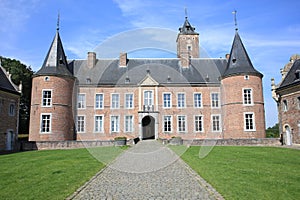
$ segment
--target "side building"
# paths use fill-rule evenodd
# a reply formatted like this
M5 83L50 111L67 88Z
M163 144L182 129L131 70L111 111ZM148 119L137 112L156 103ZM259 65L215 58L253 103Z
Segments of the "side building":
M0 151L9 151L16 150L17 146L18 133L19 113L20 91L18 87L14 85L10 78L11 75L2 67L0 62L0 120Z
M277 104L278 110L278 114L279 128L282 139L283 144L288 145L296 144L300 144L300 55L294 55L290 58L290 62L281 70L282 78L281 82L277 86L272 78L272 95Z
M265 138L264 104L262 89L262 79L263 75L254 68L239 35L236 30L229 58L200 58L199 45L199 35L186 17L183 24L179 29L177 40L177 58L128 58L127 53L120 53L119 59L98 59L95 52L88 52L87 59L67 61L58 29L43 65L33 79L30 130L29 140L33 141L92 140L110 140L118 136L124 136L131 138L149 139L168 138L179 136L185 139L199 139L212 138L216 139L233 138Z

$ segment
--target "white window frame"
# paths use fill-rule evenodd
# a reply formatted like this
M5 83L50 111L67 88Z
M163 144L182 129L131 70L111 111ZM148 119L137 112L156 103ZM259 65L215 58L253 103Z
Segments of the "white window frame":
M163 108L168 109L168 108L172 108L172 93L168 92L164 92L162 95L163 103ZM170 99L169 100L165 99L165 95L169 95ZM167 105L168 106L165 106L165 102Z
M16 103L14 102L10 102L9 104L8 111L8 115L12 117L15 116L16 112Z
M184 92L181 92L177 93L177 108L186 108L186 96ZM179 95L183 95L184 99L183 100L179 98ZM181 105L182 104L184 105Z
M212 115L211 116L211 128L212 132L221 132L222 128L221 123L221 115L219 114L214 114ZM218 127L217 125L218 129L214 129L214 124L215 122L214 117L218 117Z
M52 113L41 113L40 116L40 126L39 130L40 128L40 133L43 134L50 134L52 131ZM50 116L49 121L49 131L46 132L45 130L44 132L42 131L43 127L42 129L43 121L43 116L46 116L44 115L48 115Z
M300 96L298 96L297 99L297 108L300 109Z
M185 115L178 115L177 118L177 131L181 133L186 133L187 131L187 126L188 128L187 123L187 116ZM180 118L183 117L184 117L184 122L183 120L184 124L183 129L185 130L181 130L181 126L179 126L180 124L180 120L181 122Z
M76 129L77 133L85 133L86 129L86 119L85 115L78 115L76 119ZM79 131L78 127L79 123L78 125L79 117L83 117L83 131L80 129Z
M94 132L97 133L103 133L104 131L104 115L94 115ZM102 123L97 121L96 120L97 117L102 117ZM100 130L96 130L96 126L100 126L97 128Z
M253 89L251 88L243 88L242 91L243 97L242 95L243 101L243 105L248 106L254 105L253 104ZM250 93L247 92L250 91ZM249 102L250 100L250 104Z
M202 115L194 115L194 132L204 132L204 116ZM197 130L197 125L196 127L197 122L196 124L196 119L197 117L201 117L201 130Z
M112 93L111 96L111 109L119 109L120 107L120 94L118 93ZM116 102L115 99L112 97L117 96L118 97Z
M244 131L256 131L255 118L255 113L253 112L244 112ZM248 120L250 119L246 118L246 115L252 115L252 119L249 120L252 120L252 126L253 128L251 129L249 129L251 128L247 129L247 120Z
M154 104L154 91L152 90L144 90L143 93L144 106L153 106ZM151 96L146 98L146 93L152 94L150 95Z
M43 89L42 92L42 104L41 102L42 107L52 107L53 90L51 89ZM44 94L44 92L50 92L50 98L46 97L45 99ZM44 105L44 100L46 101L46 105Z
M125 108L128 109L133 109L134 107L134 93L126 93L124 94L125 104ZM127 99L128 94L129 95L131 95L131 99Z
M95 96L95 109L104 109L104 93L96 93ZM98 94L100 96L102 96L102 100L98 101L100 100L97 101L97 98ZM98 107L97 105L98 103Z
M164 115L163 118L162 122L163 120L163 128L162 126L163 130L161 130L165 133L172 133L173 127L172 126L173 120L172 115ZM170 118L169 123L170 121L170 131L166 131L165 128L165 121L166 123L165 117L169 117Z
M284 100L282 100L283 107L282 108L284 112L288 111L288 102L285 98Z
M134 132L134 116L132 115L125 115L124 118L124 129L126 133ZM128 121L126 120L129 118L131 117L130 121ZM129 124L127 123L129 122Z
M111 115L110 118L110 133L119 133L120 131L120 115ZM117 130L113 130L112 125L112 121L113 117L116 117L116 121L117 119L116 124L114 127L114 129L115 129Z
M85 109L86 107L86 94L84 93L79 93L77 99L77 108L80 109ZM81 101L79 96L82 96L83 97L83 101Z
M211 98L211 108L220 108L220 93L218 92L212 92L210 96ZM216 95L217 95L218 99L217 97L217 101L215 100L213 96ZM216 103L217 105L218 106L215 105Z
M203 107L202 104L202 93L198 92L194 92L196 93L193 93L193 96L194 108L202 108ZM198 98L197 101L195 99L196 95L200 95L200 105L198 105L199 103Z

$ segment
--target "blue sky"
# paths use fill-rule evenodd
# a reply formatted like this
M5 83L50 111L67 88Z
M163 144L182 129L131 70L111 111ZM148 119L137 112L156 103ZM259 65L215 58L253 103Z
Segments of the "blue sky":
M118 44L119 49L113 48L116 43L112 43L116 38L122 41L122 35L135 35L137 44L145 40L150 29L152 39L149 41L160 45L161 49L171 52L176 52L175 38L179 27L183 24L185 15L184 8L187 8L189 20L200 35L200 45L203 51L199 53L205 57L222 57L230 51L235 29L232 11L237 9L237 17L239 32L245 46L255 68L264 74L263 80L267 127L277 122L277 110L276 105L271 96L270 78L274 77L277 83L281 80L280 69L288 62L291 55L296 53L300 54L300 14L299 10L300 1L294 0L277 1L271 0L254 0L250 1L232 0L188 0L184 1L180 0L151 0L62 0L0 0L0 56L15 58L26 64L31 66L35 72L42 64L56 31L58 10L60 14L60 33L68 59L85 59L88 51L92 51L96 49L98 57L117 57L120 51L131 51L130 57L149 57L150 52L134 51L140 47L127 43ZM147 30L143 38L138 36L141 30ZM168 55L161 52L156 54L162 56ZM143 43L142 48L149 44ZM152 52L152 57L157 56Z

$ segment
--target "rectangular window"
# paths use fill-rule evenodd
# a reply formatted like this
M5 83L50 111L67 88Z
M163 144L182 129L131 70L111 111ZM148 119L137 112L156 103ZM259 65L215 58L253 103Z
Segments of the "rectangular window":
M95 99L95 108L98 109L103 109L104 105L104 95L102 94L96 94Z
M111 126L111 131L112 133L117 132L119 132L119 116L111 116L111 124L110 128Z
M125 132L133 132L133 116L131 115L127 115L129 116L125 116Z
M214 108L219 108L220 104L219 106L219 93L212 93L211 96L211 106Z
M283 111L288 111L288 104L287 100L283 100Z
M114 109L118 109L120 107L119 103L120 99L119 98L119 94L112 94L111 97L111 108Z
M246 105L251 105L252 103L252 89L243 89L243 103Z
M144 91L144 105L147 106L152 106L153 104L153 92L151 91Z
M127 94L125 94L125 108L128 109L132 109L133 107L133 94L129 93Z
M212 119L211 117L212 121L212 131L215 132L219 132L221 128L220 127L220 115L212 115Z
M297 101L298 109L300 109L300 97L297 97Z
M77 131L78 133L82 133L85 132L85 117L83 116L77 116Z
M255 126L254 113L244 113L244 127L245 131L255 131Z
M86 94L78 94L78 100L77 105L79 106L76 106L80 109L84 109L86 107L85 102L86 104L85 95Z
M15 116L15 112L16 108L15 107L15 103L10 103L9 106L9 114L8 112L9 116Z
M186 130L186 116L178 116L178 131L181 132L185 132Z
M97 116L95 116L95 124L94 131L97 132L103 132L103 116L101 115Z
M43 90L42 95L42 106L46 107L50 107L52 104L52 91L50 90Z
M41 115L41 119L40 132L43 133L50 133L51 131L51 114L43 114Z
M166 117L165 115L163 119L164 121L163 120L164 127L164 132L171 132L172 130L172 116L168 115Z
M177 96L177 107L180 108L184 108L185 106L185 94L183 93L178 93Z
M166 108L171 108L171 93L164 93L163 96L163 107Z
M199 108L202 107L202 98L201 93L194 93L194 106L195 108Z
M195 128L195 132L202 132L203 130L203 117L201 116L195 116L195 121L194 122Z

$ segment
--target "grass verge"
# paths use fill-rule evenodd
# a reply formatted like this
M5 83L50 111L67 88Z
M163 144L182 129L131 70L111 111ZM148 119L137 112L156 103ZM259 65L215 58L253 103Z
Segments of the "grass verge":
M226 199L298 199L300 195L300 151L298 150L272 147L231 147L227 146L223 147L219 146L214 147L210 153L204 158L199 158L200 147L192 146L182 155L182 159L189 165L203 178L215 188Z
M106 165L99 161L99 155L104 154L107 156L110 151L114 152L110 157L111 161L121 152L120 148L114 147L100 147L98 148L93 148L91 151L86 149L58 150L49 150L25 152L0 156L0 164L1 168L0 175L1 179L0 180L0 199L64 199L74 192L100 170ZM93 158L92 152L97 154Z

